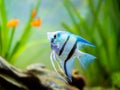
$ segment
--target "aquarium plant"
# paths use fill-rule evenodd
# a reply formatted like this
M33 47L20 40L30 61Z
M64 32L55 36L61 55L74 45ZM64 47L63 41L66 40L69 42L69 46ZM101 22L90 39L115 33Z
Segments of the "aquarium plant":
M81 0L81 3L79 4L79 8L76 7L74 1L68 0L64 0L63 3L67 13L71 20L71 24L68 23L64 21L63 23L62 21L62 26L68 31L74 33L83 37L92 42L96 47L93 51L89 46L88 48L84 50L86 51L94 54L97 58L93 64L89 66L89 68L81 73L82 74L87 78L88 85L93 86L98 86L100 85L105 87L109 87L114 84L114 86L119 86L120 80L120 57L120 36L119 38L120 32L120 6L119 8L120 3L119 0ZM86 6L85 10L87 11L87 14L83 15L81 10L80 7L83 4L87 5ZM115 76L117 77L115 80ZM112 76L112 80L111 78Z

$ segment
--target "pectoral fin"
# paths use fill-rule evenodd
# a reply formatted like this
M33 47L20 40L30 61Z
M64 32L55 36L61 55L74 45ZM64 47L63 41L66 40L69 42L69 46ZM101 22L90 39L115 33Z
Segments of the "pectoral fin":
M58 72L56 68L55 63L55 61L60 69L60 66L57 62L55 55L56 55L53 51L50 56L50 58L53 68L60 78L66 82L67 84L67 82Z
M55 61L53 57L53 52L51 52L50 59L54 70L57 72L57 69L56 69L54 61Z

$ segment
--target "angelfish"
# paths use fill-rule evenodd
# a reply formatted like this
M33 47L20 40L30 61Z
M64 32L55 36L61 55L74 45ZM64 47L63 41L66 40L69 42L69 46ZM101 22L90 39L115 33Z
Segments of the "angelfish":
M74 64L74 61L76 57L77 57L83 69L85 69L87 65L94 61L96 57L90 54L86 53L83 52L78 49L80 49L85 46L87 46L96 47L93 44L81 37L77 35L73 34L69 32L63 31L57 31L53 32L48 32L47 35L51 45L51 50L52 50L51 54L50 58L51 56L51 61L54 68L56 71L56 68L54 64L55 60L56 62L60 62L60 65L65 74L71 82L72 80L72 72ZM56 55L59 59L60 60L56 60Z

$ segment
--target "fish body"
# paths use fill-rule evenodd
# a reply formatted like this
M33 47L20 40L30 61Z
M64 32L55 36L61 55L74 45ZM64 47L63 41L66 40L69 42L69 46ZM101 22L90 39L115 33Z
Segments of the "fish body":
M54 63L55 60L57 63L55 56L56 58L56 54L60 60L61 61L59 61L64 72L70 81L72 80L72 76L71 74L73 69L74 59L77 57L82 67L83 68L85 69L87 65L93 61L96 57L87 53L81 52L79 49L83 48L82 47L87 45L88 46L96 47L94 45L83 38L77 35L64 31L58 31L54 32L48 32L47 35L49 40L50 40L52 52L51 55L51 61L54 68L55 69L56 69Z

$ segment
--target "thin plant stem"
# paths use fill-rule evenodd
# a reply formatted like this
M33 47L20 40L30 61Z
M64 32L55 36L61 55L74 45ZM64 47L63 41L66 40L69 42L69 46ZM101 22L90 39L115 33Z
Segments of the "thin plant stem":
M9 39L7 53L6 51L6 56L5 56L7 59L9 52L10 54L10 50L13 42L15 31L16 28L14 26L11 31L10 39Z

